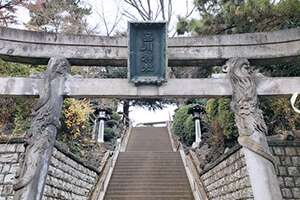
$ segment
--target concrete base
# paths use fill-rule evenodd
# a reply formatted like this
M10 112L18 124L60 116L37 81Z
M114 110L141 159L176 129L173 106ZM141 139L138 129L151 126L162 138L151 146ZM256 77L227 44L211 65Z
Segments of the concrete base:
M201 142L195 142L192 144L192 148L194 148L194 149L199 147L200 143Z
M258 154L244 147L242 148L243 152L245 156L246 163L252 189L255 200L282 200L282 197L278 181L274 167L272 163ZM254 140L259 144L263 146L265 149L269 149L265 136L256 132L249 137Z

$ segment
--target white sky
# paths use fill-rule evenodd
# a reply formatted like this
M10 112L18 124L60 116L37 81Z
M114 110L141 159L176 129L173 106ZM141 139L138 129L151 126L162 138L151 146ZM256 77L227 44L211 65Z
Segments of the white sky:
M82 0L82 5L92 8L92 13L87 19L91 27L98 27L98 31L101 36L106 34L103 21L99 15L103 11L109 27L111 27L114 23L116 16L121 16L125 9L134 15L139 19L141 19L133 8L123 2L123 0ZM171 36L175 32L177 20L177 16L184 16L193 9L193 0L172 0L172 16L169 28ZM17 12L18 20L18 25L13 26L17 28L24 29L23 24L28 22L30 18L27 10L23 8L19 8ZM126 31L128 18L127 19L124 15L115 30L121 32ZM193 13L190 17L198 17L197 11ZM156 2L159 0L150 0ZM143 3L146 0L142 0Z
M178 107L174 105L170 105L168 106L162 110L152 111L147 110L140 107L133 107L130 109L130 113L129 116L134 125L135 125L142 122L155 122L166 121L173 118L174 110Z
M141 19L142 18L138 17L137 12L133 8L126 4L121 0L88 0L89 4L93 7L93 11L92 15L90 15L88 20L93 24L98 24L103 26L103 24L101 18L99 18L99 14L97 14L97 12L99 13L103 10L108 19L112 20L108 22L110 26L112 26L115 18L119 10L119 14L124 12L122 10L126 10ZM173 0L172 3L172 16L169 29L170 29L171 33L175 32L177 20L177 15L184 16L193 8L193 0ZM127 27L127 22L128 18L124 17L118 25L118 30L121 31L126 31ZM198 12L194 12L192 16L190 17L196 17ZM154 2L157 0L150 0ZM143 3L146 0L142 0ZM103 33L105 32L100 32Z
M82 0L85 4L92 7L92 13L87 19L91 27L98 27L98 31L100 35L105 35L103 20L99 17L99 13L103 10L108 24L110 28L114 22L116 15L121 15L123 10L127 10L134 15L138 16L135 10L126 5L120 0ZM170 116L173 116L176 106L172 105L162 110L151 111L138 107L132 107L130 110L130 117L134 124L137 124L143 122L148 122L165 121L170 119ZM193 0L173 0L173 7L172 16L169 28L171 36L175 32L177 20L177 16L179 15L183 16L192 9L193 5ZM14 26L14 27L22 29L25 28L23 24L28 22L30 18L27 10L23 8L20 8L17 13L18 19L18 25ZM126 31L127 27L127 22L128 18L122 16L122 19L115 30L122 32ZM197 12L194 12L190 17L197 17Z

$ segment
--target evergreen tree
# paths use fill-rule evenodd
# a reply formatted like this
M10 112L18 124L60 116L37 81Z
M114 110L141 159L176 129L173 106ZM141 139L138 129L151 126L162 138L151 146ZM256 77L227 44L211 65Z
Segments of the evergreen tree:
M200 15L199 19L186 20L179 16L179 22L177 25L177 30L180 35L186 32L192 32L197 35L218 34L226 34L239 33L254 32L271 31L276 30L296 27L300 26L300 0L282 0L278 1L268 0L195 0L195 5L196 5Z
M87 25L86 16L91 15L91 8L85 7L83 3L79 0L38 0L34 3L30 3L27 7L28 7L31 19L27 25L27 28L34 30L38 30L50 32L62 32L66 33L79 34L87 32Z
M254 32L273 31L283 29L300 27L300 0L282 0L278 1L266 0L195 0L194 2L200 15L199 19L188 20L183 17L179 17L179 21L177 25L177 30L178 34L183 34L187 32L197 35L228 34ZM274 134L283 131L296 129L299 125L300 116L293 111L287 97L260 97L261 105L269 130L269 134ZM300 76L300 61L296 61L295 63L289 64L266 65L256 66L265 76ZM229 106L216 107L216 110L212 109L207 110L209 116L213 113L231 112ZM233 124L233 118L229 121L225 118L218 117L211 120L212 125L217 119L220 124ZM231 130L232 134L225 131L226 127L222 126L225 136L235 139L236 134L236 130ZM208 107L212 108L210 104L214 102L221 102L226 100L225 99L209 101Z
M17 7L20 6L24 5L27 1L28 0L0 0L0 26L9 26L7 25L16 23L16 15Z

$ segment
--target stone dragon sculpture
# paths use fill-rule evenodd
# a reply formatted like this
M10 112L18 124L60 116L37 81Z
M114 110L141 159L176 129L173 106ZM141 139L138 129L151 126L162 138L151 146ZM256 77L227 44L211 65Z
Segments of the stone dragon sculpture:
M272 156L269 151L267 144L266 137L267 132L268 132L266 124L264 120L262 111L258 105L258 100L256 88L256 82L257 70L256 72L252 66L251 68L249 61L244 58L230 58L223 67L223 71L227 72L232 86L232 91L233 91L231 104L231 108L235 115L235 121L238 128L239 135L238 142L244 147L260 155L270 161L275 165L276 164Z
M45 180L49 163L56 137L57 131L60 127L60 123L59 119L61 115L61 111L63 100L63 94L64 82L69 69L69 62L64 58L56 57L49 60L47 71L44 73L44 85L41 90L40 97L36 106L33 110L31 126L26 135L26 150L20 170L17 174L16 181L14 185L14 189L16 192L14 200L25 199L36 200L41 198L44 183L43 185L39 182Z

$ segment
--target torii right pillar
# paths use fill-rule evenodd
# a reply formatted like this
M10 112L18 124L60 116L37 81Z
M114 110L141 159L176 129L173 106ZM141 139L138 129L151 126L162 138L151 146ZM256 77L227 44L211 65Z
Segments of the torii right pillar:
M276 169L276 164L271 153L268 145L266 136L267 132L267 127L263 118L262 112L259 108L256 87L256 72L250 65L249 61L244 58L230 58L224 67L224 71L227 72L231 83L233 93L232 96L231 108L235 114L235 121L238 128L239 136L238 141L243 148L242 150L245 156L246 163L252 189L255 200L282 200L282 197L275 169Z

